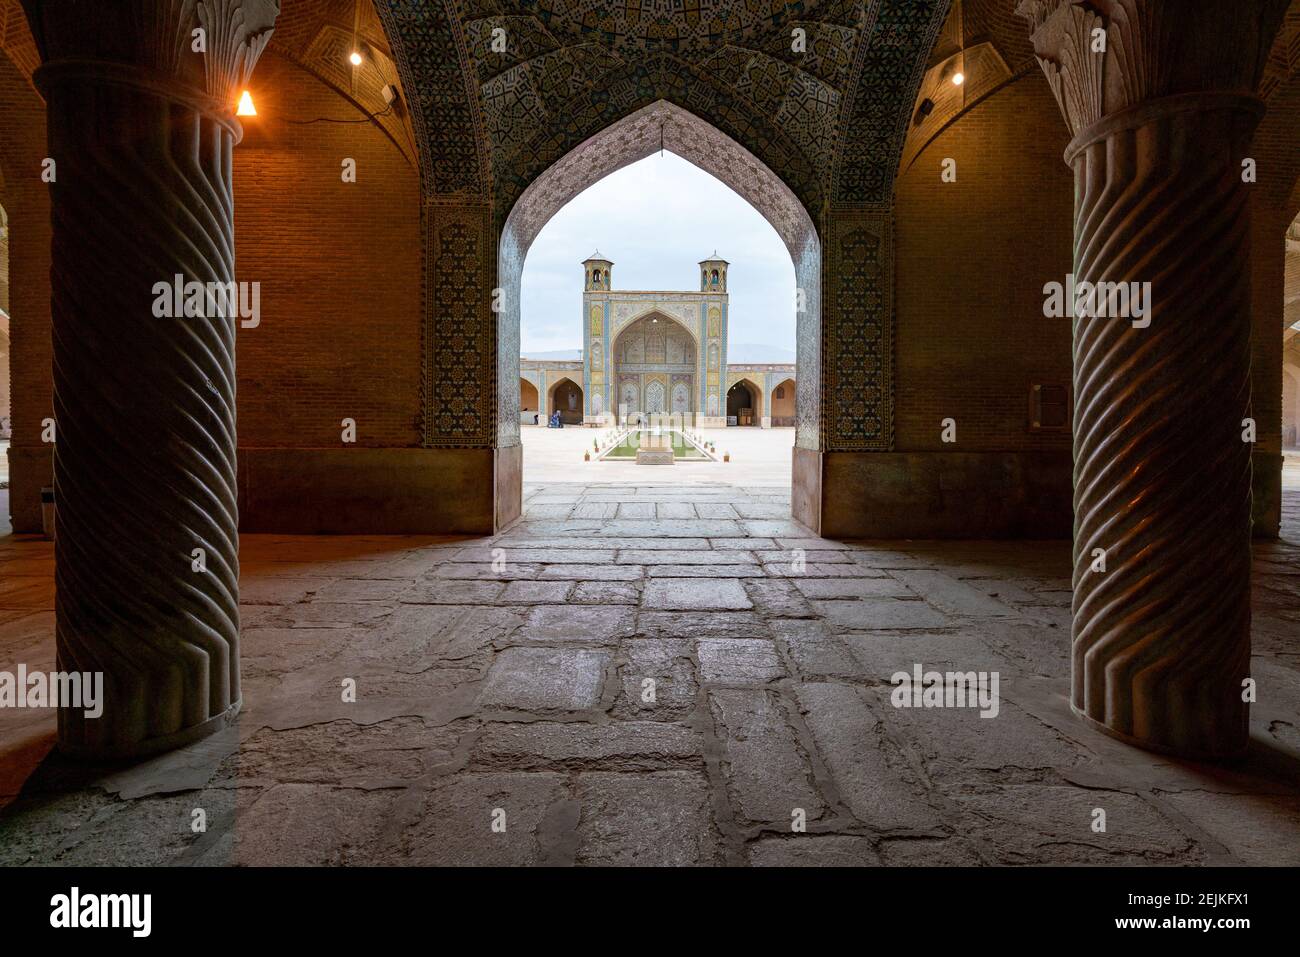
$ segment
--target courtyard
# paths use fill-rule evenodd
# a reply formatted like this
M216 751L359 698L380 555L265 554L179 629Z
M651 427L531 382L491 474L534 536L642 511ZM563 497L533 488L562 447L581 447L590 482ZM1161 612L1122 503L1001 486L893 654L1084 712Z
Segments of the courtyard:
M526 484L568 482L629 484L633 485L728 484L782 488L788 493L791 483L791 458L795 437L794 428L763 429L746 427L692 429L701 439L715 443L718 462L679 461L670 466L637 466L634 461L612 459L596 460L592 442L612 434L612 430L568 426L560 429L524 425L520 431L524 457L524 480ZM583 461L583 454L592 451L592 461ZM731 462L721 461L724 454L730 454Z

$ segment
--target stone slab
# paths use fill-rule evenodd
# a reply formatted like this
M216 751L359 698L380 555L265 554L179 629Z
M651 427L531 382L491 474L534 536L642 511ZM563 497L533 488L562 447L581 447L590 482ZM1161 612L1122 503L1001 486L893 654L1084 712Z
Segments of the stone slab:
M512 709L541 712L591 710L600 704L605 672L611 661L608 652L579 649L527 648L516 647L506 649L497 656L479 696L479 705L491 709Z
M642 607L649 609L690 611L707 609L730 610L752 609L752 604L739 581L734 579L704 578L659 578L647 581L643 592Z

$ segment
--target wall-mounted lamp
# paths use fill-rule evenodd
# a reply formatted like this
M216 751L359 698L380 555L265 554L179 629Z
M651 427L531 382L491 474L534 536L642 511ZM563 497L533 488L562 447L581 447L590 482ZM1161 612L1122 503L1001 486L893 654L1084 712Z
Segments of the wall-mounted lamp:
M387 84L382 88L381 93L387 106L394 114L400 114L402 109L400 95L395 85L391 84Z
M250 91L244 90L239 99L236 111L236 116L256 116L257 114Z

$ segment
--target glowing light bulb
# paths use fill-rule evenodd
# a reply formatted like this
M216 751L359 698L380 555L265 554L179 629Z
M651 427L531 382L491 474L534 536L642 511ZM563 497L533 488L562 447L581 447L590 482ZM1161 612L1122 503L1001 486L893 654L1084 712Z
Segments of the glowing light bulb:
M251 95L250 91L244 90L239 99L236 114L238 116L256 116L257 114Z
M958 72L953 75L952 80L953 84L959 86L963 84L965 79L964 74L960 72Z
M355 50L350 53L349 58L350 63L354 66L359 66L362 64L363 60L361 53Z

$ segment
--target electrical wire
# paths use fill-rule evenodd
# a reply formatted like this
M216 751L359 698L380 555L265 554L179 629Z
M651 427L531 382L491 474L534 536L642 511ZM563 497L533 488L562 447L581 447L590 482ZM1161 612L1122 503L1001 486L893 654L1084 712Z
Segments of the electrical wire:
M365 118L351 119L345 119L326 117L319 117L308 120L299 120L282 118L282 122L297 125L309 125L321 122L325 122L341 124L353 124L368 123L393 113L394 109L391 103L386 109L374 114L367 114Z

